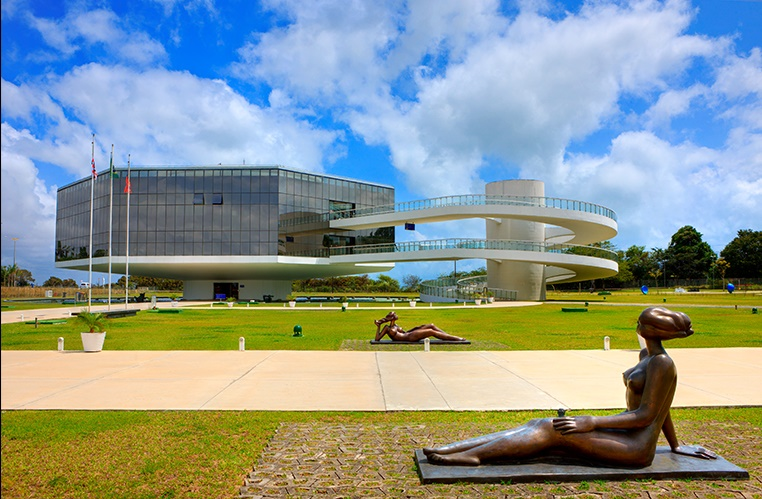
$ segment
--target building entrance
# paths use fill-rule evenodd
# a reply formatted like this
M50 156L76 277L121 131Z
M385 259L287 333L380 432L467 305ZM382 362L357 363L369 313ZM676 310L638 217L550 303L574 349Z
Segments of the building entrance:
M214 288L214 300L225 300L229 298L234 298L236 301L239 297L238 292L239 285L238 283L224 282L215 282L213 286Z

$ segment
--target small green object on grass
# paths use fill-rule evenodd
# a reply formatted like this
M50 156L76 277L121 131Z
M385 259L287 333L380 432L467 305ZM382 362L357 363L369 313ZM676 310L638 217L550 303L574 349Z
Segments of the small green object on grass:
M562 312L587 312L588 310L589 309L583 308L561 308Z
M302 326L297 324L297 325L294 326L293 331L293 337L303 337L302 330Z

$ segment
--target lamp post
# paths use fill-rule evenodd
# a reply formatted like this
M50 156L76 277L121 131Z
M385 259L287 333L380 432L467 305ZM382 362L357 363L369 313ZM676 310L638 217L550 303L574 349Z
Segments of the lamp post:
M15 268L16 262L16 241L20 240L19 239L18 237L12 237L13 245L13 264Z

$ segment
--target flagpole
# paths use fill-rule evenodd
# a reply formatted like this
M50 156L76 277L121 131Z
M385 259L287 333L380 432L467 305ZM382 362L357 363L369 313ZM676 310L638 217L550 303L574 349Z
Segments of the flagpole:
M128 153L128 165L125 192L127 193L126 212L126 240L125 263L125 309L128 309L129 295L129 231L130 209L130 202L131 188L130 181L131 163L130 156Z
M93 220L94 186L95 179L97 176L94 157L94 140L95 134L93 133L93 138L91 144L91 163L92 167L91 184L90 213L89 251L88 282L88 312L91 312L92 294L92 262L93 254L92 250L93 244Z
M111 311L112 288L111 284L112 278L112 238L113 216L113 179L114 171L113 166L114 144L112 144L109 175L110 193L109 227L108 254L108 311Z

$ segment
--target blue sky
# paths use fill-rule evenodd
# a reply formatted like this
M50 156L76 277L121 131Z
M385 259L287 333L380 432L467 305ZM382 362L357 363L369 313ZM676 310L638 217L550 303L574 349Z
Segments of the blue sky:
M275 164L395 185L398 201L483 192L485 182L518 178L543 179L547 196L578 199L605 205L619 214L619 234L612 242L622 250L632 245L665 248L678 228L692 224L718 253L742 229L761 230L762 200L762 2L731 0L697 1L578 2L470 0L367 1L355 0L244 0L64 1L2 0L2 264L12 264L14 236L18 266L31 270L39 285L51 275L86 280L86 273L60 271L53 264L56 188L88 175L92 133L96 134L96 163L106 169L111 143L115 146L116 164L126 164L128 153L136 165ZM484 222L418 225L416 232L398 231L398 240L484 236ZM400 264L391 275L415 274L427 278L452 270L448 263ZM484 264L474 260L458 266L459 270Z

